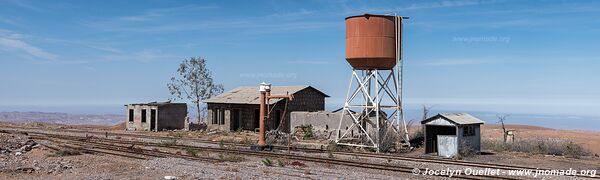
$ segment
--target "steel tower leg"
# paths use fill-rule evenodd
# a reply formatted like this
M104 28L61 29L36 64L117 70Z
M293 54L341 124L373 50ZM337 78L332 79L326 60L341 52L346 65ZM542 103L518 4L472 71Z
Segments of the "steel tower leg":
M387 142L382 139L392 135L408 143L406 127L404 122L400 92L401 94L398 66L393 69L387 70L353 70L344 105L338 127L336 139L336 144L352 146L372 148L378 152L382 146L388 147L392 145L381 143L397 143L395 142ZM387 132L388 128L396 133L391 133ZM355 134L350 132L358 132Z
M372 148L379 152L383 145L389 146L383 138L387 138L389 128L394 131L393 135L404 141L404 144L410 146L406 122L405 123L402 101L403 53L402 42L402 24L403 17L396 15L396 65L391 69L384 70L370 69L361 70L353 69L339 124L335 142L339 145L343 145ZM382 123L385 132L385 136L382 136ZM351 133L357 130L358 134ZM371 89L373 83L375 89ZM360 96L363 98L356 98Z

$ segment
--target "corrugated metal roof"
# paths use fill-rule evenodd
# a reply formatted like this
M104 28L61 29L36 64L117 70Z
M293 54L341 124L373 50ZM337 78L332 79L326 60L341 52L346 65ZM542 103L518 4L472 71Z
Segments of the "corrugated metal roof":
M482 124L485 122L467 113L441 113L437 115L427 119L422 122L423 123L425 123L431 120L435 119L440 116L443 117L448 120L460 125L473 124Z
M254 87L239 87L227 92L221 94L212 98L202 101L208 103L215 103L238 104L260 104L258 86ZM326 97L330 97L329 96L314 88L310 86L271 86L271 95L283 95L287 93L294 94L298 92L307 88L311 88L321 93ZM272 99L269 103L274 104L284 99Z
M143 105L158 106L174 104L180 105L183 104L187 104L185 103L173 103L169 100L170 101L159 102L155 101L147 103L137 103L127 104L130 105ZM127 106L126 104L125 106Z

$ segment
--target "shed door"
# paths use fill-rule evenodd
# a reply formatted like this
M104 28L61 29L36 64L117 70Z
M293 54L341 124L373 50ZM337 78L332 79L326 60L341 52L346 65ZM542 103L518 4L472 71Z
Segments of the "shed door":
M438 156L449 158L453 157L457 155L457 136L447 135L438 135L437 138Z

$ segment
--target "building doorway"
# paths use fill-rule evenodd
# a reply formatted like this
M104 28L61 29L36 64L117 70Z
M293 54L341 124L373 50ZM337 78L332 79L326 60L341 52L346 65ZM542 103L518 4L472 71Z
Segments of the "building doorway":
M152 131L156 131L156 121L157 119L156 114L157 116L156 111L156 109L151 109L150 125L150 130Z
M238 131L236 130L242 129L241 122L240 114L240 110L238 109L232 109L231 112L231 117L232 131Z
M438 151L438 143L437 136L440 135L456 135L456 127L452 126L446 126L430 125L426 125L425 130L426 128L425 137L426 137L425 142L425 152L426 154L433 153L437 153Z
M281 120L281 110L275 110L274 113L273 117L274 121L272 129L277 129L279 127Z
M259 120L260 122L260 111L259 109L255 109L254 114L254 128L256 132L256 129L259 129L260 125L259 122L260 124Z

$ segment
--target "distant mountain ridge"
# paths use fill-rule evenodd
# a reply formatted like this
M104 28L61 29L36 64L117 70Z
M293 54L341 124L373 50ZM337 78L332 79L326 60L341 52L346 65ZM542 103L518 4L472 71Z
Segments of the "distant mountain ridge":
M126 117L123 115L107 114L94 115L96 114L75 114L55 112L24 112L14 111L12 112L0 112L0 121L21 123L28 122L35 122L52 123L72 125L114 125L121 122L125 120Z

